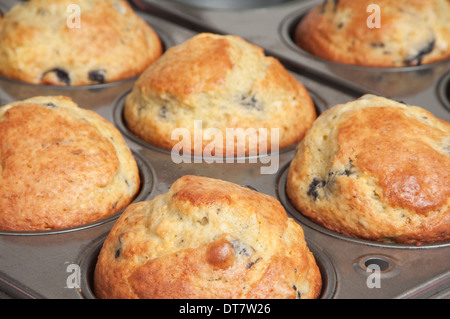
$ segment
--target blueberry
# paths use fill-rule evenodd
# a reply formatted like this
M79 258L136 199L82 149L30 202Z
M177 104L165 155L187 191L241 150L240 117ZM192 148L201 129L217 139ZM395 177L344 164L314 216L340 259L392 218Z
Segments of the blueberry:
M71 81L70 80L69 74L64 70L60 68L56 68L52 69L43 73L42 77L44 77L48 74L51 73L55 73L59 81L67 85L70 85Z
M297 299L301 299L301 293L294 284L292 287L296 293L296 297Z
M104 76L105 71L103 70L93 70L88 73L88 77L91 81L100 83L104 83L105 81L105 74Z
M419 50L414 56L411 56L406 59L405 64L408 66L417 65L421 65L424 56L432 52L435 46L435 40L434 38L429 42L427 43L421 48Z
M115 257L116 259L120 257L122 245L120 239L119 240L117 247L118 245L118 247L115 252Z
M339 174L341 175L350 176L352 174L352 170L354 167L353 162L351 159L348 164L345 167L344 171Z
M260 257L258 258L254 261L249 263L248 265L247 263L247 268L250 268L255 264L263 258Z
M333 10L335 13L337 8L336 8L339 3L339 0L325 0L323 4L322 5L321 14L324 14L326 11L327 4L333 5L332 6Z
M138 113L140 114L145 110L147 106L144 104L139 104L138 109Z
M258 190L253 187L249 185L246 185L246 187L254 191L256 191Z
M231 243L233 249L235 254L242 255L249 257L253 254L255 250L254 251L253 247L249 246L242 242L238 240L232 240Z
M259 101L257 99L255 95L242 95L240 100L240 104L248 108L255 109L259 111L260 111L264 108L263 107Z
M316 178L315 177L309 186L309 189L307 193L308 196L312 196L315 202L316 199L317 201L318 195L318 189L324 187L326 183L324 180Z
M167 112L167 108L164 104L160 110L159 115L162 119L166 119Z

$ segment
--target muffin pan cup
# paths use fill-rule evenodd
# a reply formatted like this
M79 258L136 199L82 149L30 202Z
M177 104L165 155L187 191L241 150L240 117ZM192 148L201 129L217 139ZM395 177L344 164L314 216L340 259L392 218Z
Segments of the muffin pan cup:
M208 163L201 159L199 163L191 158L191 163L174 163L169 152L147 145L129 132L122 117L124 98L133 86L135 78L114 83L80 87L52 87L28 84L0 77L0 105L38 95L65 95L71 97L79 106L93 110L115 125L121 132L137 160L143 181L141 192L134 201L150 200L159 194L166 193L175 179L188 174L219 178L252 188L277 198L284 206L288 214L303 227L306 240L317 261L323 277L323 289L321 298L442 298L450 296L450 243L444 242L420 246L385 244L345 237L322 228L303 217L289 202L284 190L287 171L296 151L294 147L272 155L236 159L221 163ZM263 0L257 1L258 6L244 9L204 7L183 4L178 1L165 1L133 0L139 14L147 20L161 37L166 48L185 41L199 32L211 32L239 35L264 48L267 54L278 57L311 94L319 114L335 104L348 102L366 93L380 94L427 108L438 117L449 121L450 111L441 99L448 99L448 62L409 69L372 69L344 66L315 58L295 47L289 37L294 25L304 13L321 1L281 1L265 6ZM0 232L0 298L50 298L93 299L92 278L97 256L102 244L120 213L108 219L75 228L50 232ZM410 94L400 93L389 84L400 76L406 87L417 78L424 89L416 89ZM261 169L269 165L277 165L276 173L261 175ZM19 1L13 0L0 0L0 9L4 10Z

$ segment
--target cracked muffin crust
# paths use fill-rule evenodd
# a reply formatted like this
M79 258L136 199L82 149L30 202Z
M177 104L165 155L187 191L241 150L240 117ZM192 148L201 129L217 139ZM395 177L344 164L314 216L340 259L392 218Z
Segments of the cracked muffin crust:
M369 0L327 0L312 10L299 22L294 35L296 44L301 48L319 57L336 62L355 65L379 67L400 67L426 64L450 58L450 1L446 0L402 0L398 1L382 0L375 1ZM370 4L377 4L380 8L381 28L369 28L366 21L371 15L366 11Z
M218 298L314 298L319 296L322 284L321 275L314 258L306 244L302 228L287 215L280 203L272 197L226 181L196 176L183 176L174 182L167 193L157 196L153 200L130 205L117 221L104 243L98 258L94 276L95 294L97 298L213 299Z
M80 108L68 97L54 97L36 97L6 105L0 108L0 229L12 231L29 231L58 229L77 226L98 220L120 211L131 202L140 186L139 174L136 162L124 140L116 128L94 112Z
M324 227L349 236L377 241L417 244L450 240L450 124L434 117L431 113L417 106L410 106L384 98L368 95L355 101L333 107L322 114L316 121L299 146L290 167L286 188L287 194L293 204L303 214Z
M135 13L125 0L31 0L15 5L0 21L0 74L6 77L30 83L51 85L74 86L112 82L133 77L139 74L162 54L162 45L157 35L151 27ZM79 27L76 26L76 11L69 11L74 5L80 7Z
M306 89L274 57L266 57L262 49L236 36L226 36L204 33L196 36L181 44L166 51L163 56L143 73L126 99L124 115L128 128L141 139L160 148L171 150L179 141L172 139L172 132L178 128L187 128L193 138L195 129L216 129L225 137L227 128L256 129L265 128L268 132L267 137L259 135L259 145L267 145L267 152L271 150L271 128L279 128L279 148L286 148L299 142L316 117L314 104ZM226 149L226 145L216 144L215 155L236 154L236 150ZM200 141L192 140L190 152L194 154L194 145L198 143L205 148L211 141L208 137L200 137ZM260 152L257 147L253 148L247 143L244 154L256 154ZM194 127L195 121L201 121L202 127Z

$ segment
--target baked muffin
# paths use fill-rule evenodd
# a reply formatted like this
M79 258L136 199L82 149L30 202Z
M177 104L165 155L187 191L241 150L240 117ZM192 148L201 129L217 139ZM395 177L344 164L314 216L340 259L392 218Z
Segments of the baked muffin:
M250 142L239 148L243 154L255 154L262 153L258 146L267 145L267 151L271 151L272 144L284 149L299 142L316 117L314 104L306 89L273 57L266 57L262 49L236 36L202 33L177 46L171 48L142 74L126 99L124 117L129 129L141 139L160 148L171 150L179 141L178 137L172 138L172 132L178 128L188 129L191 138L186 147L193 154L195 142L203 151L208 144L215 142L213 138L209 138L205 134L215 129L215 134L227 138L226 129L241 129L247 132L253 131L259 133L259 128L266 129L267 138L262 134L257 136L259 142L254 148ZM233 155L238 153L237 148L226 150L226 143L216 137L214 155ZM278 129L279 137L271 140L272 128ZM194 134L195 128L203 134Z
M185 299L246 298L317 298L321 290L321 275L314 258L306 245L302 228L287 215L280 203L272 197L229 182L205 177L183 176L173 183L167 194L157 195L152 201L141 202L130 205L117 221L104 243L99 255L94 274L94 289L97 298Z
M30 0L17 5L6 14L0 24L0 75L29 83L53 85L70 85L75 86L111 82L133 77L138 75L162 54L162 45L157 35L151 27L135 13L125 0Z
M416 106L410 106L381 97L367 95L350 103L335 106L322 114L316 121L298 148L290 167L286 188L287 195L300 212L319 224L334 231L353 237L382 242L392 242L419 245L425 243L450 240L450 124L436 118L426 110Z
M310 11L300 22L295 32L295 41L299 47L319 57L340 63L365 66L382 67L398 67L419 65L439 61L450 57L450 0L401 0L397 1L383 0L374 1L370 0L328 0ZM371 23L376 22L370 15L376 12L368 10L370 4L377 4L380 9L380 28L372 27Z
M77 226L98 220L120 211L132 201L139 188L139 174L136 162L124 140L116 128L94 112L80 108L68 97L36 97L6 105L0 108L0 229L14 231L51 230Z

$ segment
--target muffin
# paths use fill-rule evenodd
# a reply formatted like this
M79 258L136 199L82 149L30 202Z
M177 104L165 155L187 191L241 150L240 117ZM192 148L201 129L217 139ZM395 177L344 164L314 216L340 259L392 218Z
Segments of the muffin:
M294 206L303 214L320 225L347 236L381 242L389 242L420 245L424 243L437 242L450 239L450 124L436 118L430 113L420 107L408 105L381 97L366 95L358 100L335 106L323 113L316 121L299 146L290 167L286 187L287 194Z
M174 182L167 193L159 195L150 201L136 203L129 206L113 227L100 252L94 274L94 290L97 298L185 299L246 298L318 298L322 284L321 275L313 256L306 245L302 228L287 215L280 203L272 197L226 181L196 176L183 176Z
M135 13L125 0L30 0L17 5L7 13L0 22L0 73L6 77L36 84L75 86L111 82L134 77L138 75L162 54L162 45L157 35L151 27Z
M446 0L401 0L397 1L383 0L374 1L370 0L328 0L308 12L298 25L294 36L296 44L303 49L321 58L341 63L355 65L379 67L401 67L432 63L450 57L450 2ZM372 19L371 15L378 13L370 8L371 3L379 6L380 12L379 28L371 24L377 21Z
M0 230L25 231L50 230L77 226L98 220L120 211L132 201L139 188L140 181L137 164L123 138L114 126L92 111L80 108L67 97L57 96L53 97L36 97L6 105L0 108Z
M171 150L180 142L178 136L171 136L175 129L182 128L187 130L189 137L183 139L184 147L191 153L195 152L195 145L200 145L197 149L204 150L208 144L214 143L213 155L236 155L238 147L242 154L261 154L262 144L269 152L275 147L286 148L299 142L316 117L314 104L305 87L294 78L281 64L277 59L265 56L262 49L236 36L202 33L177 46L171 48L141 75L125 102L124 117L127 125L134 134L143 140L162 149ZM224 140L227 135L227 129L241 130L250 133L254 132L258 142L255 146L249 142L242 146L232 142L227 150ZM214 132L215 138L206 136L208 132ZM278 136L270 137L278 128ZM268 134L259 134L260 129Z

